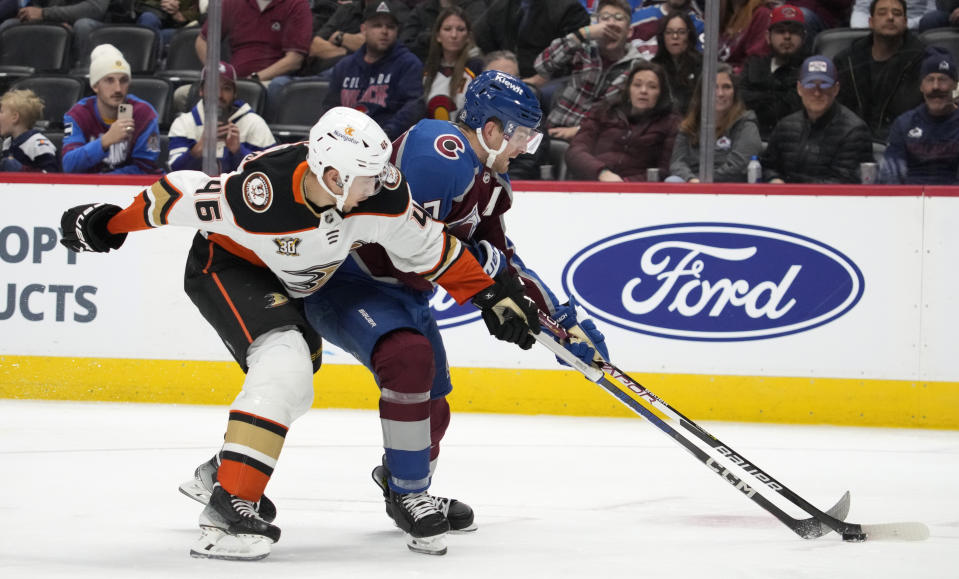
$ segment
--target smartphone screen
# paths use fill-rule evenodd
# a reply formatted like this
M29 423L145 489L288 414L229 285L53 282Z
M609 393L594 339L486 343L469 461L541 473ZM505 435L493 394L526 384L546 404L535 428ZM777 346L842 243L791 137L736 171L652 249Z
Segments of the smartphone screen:
M133 109L132 104L120 104L118 107L118 120L133 119Z

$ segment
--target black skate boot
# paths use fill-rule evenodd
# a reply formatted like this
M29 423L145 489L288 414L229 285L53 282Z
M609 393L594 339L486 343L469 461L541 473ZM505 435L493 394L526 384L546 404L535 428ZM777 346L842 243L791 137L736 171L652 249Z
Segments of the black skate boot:
M182 483L179 487L181 493L205 505L209 502L211 493L216 482L219 463L218 455L214 455L210 460L198 466L195 470L193 478ZM261 519L269 523L273 522L277 515L275 504L264 494L254 507Z
M200 516L201 535L192 548L190 554L194 557L235 560L259 560L269 555L271 544L279 540L281 533L280 528L265 521L255 512L254 503L230 494L217 483L214 488L209 501Z
M445 543L445 536L450 528L448 521L436 508L433 499L427 492L400 494L390 490L390 502L394 521L398 527L408 535L407 545L410 550L422 553L436 555L444 555L447 551Z
M474 523L474 514L472 509L466 504L455 499L430 495L438 511L446 517L450 526L450 532L454 534L472 532L478 528ZM381 489L383 493L386 507L386 514L393 520L393 514L390 497L390 493L387 481L390 474L388 468L384 464L373 468L372 477L374 481Z

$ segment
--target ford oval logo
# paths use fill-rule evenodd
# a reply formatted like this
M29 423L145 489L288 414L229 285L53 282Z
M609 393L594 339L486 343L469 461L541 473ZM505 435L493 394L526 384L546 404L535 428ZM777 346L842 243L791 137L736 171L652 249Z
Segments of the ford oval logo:
M442 287L436 286L434 291L429 300L429 305L440 328L448 328L468 323L480 318L481 314L480 310L469 302L463 305L457 304L454 299L450 297Z
M709 341L728 341L765 339L808 330L835 320L853 308L863 295L864 281L860 268L841 252L813 239L785 231L757 226L721 223L688 223L652 227L627 232L596 242L575 255L563 271L563 286L568 294L575 297L593 315L619 327L666 338Z

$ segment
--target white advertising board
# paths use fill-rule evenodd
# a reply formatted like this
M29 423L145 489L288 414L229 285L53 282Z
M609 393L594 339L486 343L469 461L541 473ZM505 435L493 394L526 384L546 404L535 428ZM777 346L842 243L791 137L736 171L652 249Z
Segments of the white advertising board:
M625 369L652 372L732 375L957 380L959 361L950 355L949 329L959 307L950 290L956 256L959 202L956 198L697 194L517 193L506 225L522 257L563 300L568 292L576 295L606 334L613 360ZM0 218L0 354L19 355L199 360L230 360L228 353L182 291L183 266L193 231L169 228L131 234L121 250L105 255L71 255L56 242L60 214L66 206L103 200L125 206L140 188L136 186L0 184L8 208ZM527 353L490 339L477 317L438 298L435 303L453 366L505 368L556 368L552 356L537 348ZM324 360L329 363L353 363L348 355L329 347Z

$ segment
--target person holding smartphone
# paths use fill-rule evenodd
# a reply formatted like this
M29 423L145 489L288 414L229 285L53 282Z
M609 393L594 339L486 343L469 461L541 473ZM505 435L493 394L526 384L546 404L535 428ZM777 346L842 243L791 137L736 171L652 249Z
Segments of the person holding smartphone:
M129 174L160 173L157 163L160 151L157 112L151 104L128 93L130 80L130 67L120 51L112 45L104 44L92 49L89 73L90 84L95 94L89 97L84 97L65 113L62 164L64 173L106 173Z
M220 61L218 68L220 79L217 106L217 155L220 173L234 171L247 155L273 146L276 141L264 119L253 111L249 104L236 97L236 84L237 74L233 65ZM202 170L204 118L204 86L207 72L204 67L199 88L201 99L191 110L182 114L173 121L169 132L170 142L169 169L173 171L184 170Z

